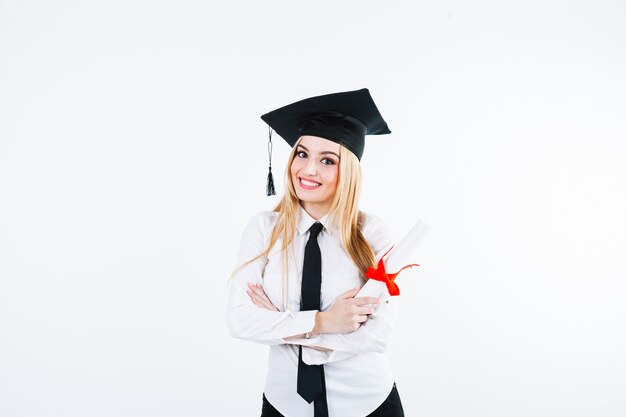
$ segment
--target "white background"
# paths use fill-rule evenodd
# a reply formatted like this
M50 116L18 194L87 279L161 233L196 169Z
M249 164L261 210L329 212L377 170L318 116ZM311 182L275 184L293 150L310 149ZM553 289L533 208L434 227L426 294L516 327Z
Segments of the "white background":
M244 225L255 212L273 208L279 197L265 198L267 128L259 115L304 97L368 87L393 134L368 137L363 161L364 185L361 208L385 219L399 238L418 217L430 224L434 232L422 248L421 267L400 277L402 309L389 355L407 416L626 416L626 237L626 5L619 1L440 1L436 2L328 1L61 1L0 1L0 413L1 417L50 416L259 416L268 347L229 338L224 319L226 286ZM274 160L278 192L282 194L282 171L289 147L276 135Z

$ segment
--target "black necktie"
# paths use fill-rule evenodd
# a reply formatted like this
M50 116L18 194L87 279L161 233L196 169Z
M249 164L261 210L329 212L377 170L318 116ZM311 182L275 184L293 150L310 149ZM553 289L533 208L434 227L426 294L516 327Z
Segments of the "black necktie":
M302 277L301 298L301 311L310 310L320 310L321 278L321 254L317 238L323 227L322 223L316 222L310 228L310 235L305 248ZM299 346L299 357L297 381L297 392L309 403L314 402L314 417L328 417L328 412L323 365L307 365L302 360L302 346Z

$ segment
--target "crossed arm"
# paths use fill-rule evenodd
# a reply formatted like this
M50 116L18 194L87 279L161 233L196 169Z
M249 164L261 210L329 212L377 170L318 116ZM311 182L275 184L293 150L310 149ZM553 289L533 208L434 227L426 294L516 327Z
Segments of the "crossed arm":
M313 328L309 333L309 337L314 337L321 334L336 333L340 334L354 332L368 319L369 315L375 312L373 305L379 304L380 300L375 297L365 297L353 298L361 287L357 287L346 292L340 295L330 309L326 311L318 311L315 316L315 324ZM257 283L248 283L248 288L247 293L253 303L260 308L271 311L279 311L279 309L273 305L265 293L261 284ZM305 334L303 333L282 338L286 341L296 340L304 338ZM330 351L330 349L319 346L309 346L316 349Z
M232 336L247 340L271 345L286 344L301 345L308 349L303 349L303 360L310 364L317 364L338 361L358 353L386 351L397 310L396 300L384 295L381 299L370 297L354 298L359 288L352 289L340 295L329 309L322 311L280 311L270 300L263 289L263 280L262 273L266 262L260 259L231 277L227 315L227 323ZM303 337L308 331L310 338Z
M382 352L386 350L397 311L397 297L390 298L387 293L379 299L370 297L355 298L358 288L343 293L334 302L330 308L324 311L294 311L287 309L280 311L270 300L263 289L268 258L262 257L248 263L244 262L263 251L264 238L260 221L251 221L245 231L237 262L243 266L234 273L229 282L229 293L226 320L231 335L242 339L271 345L286 344L303 345L303 360L310 364L331 362L341 360L355 354L370 352ZM377 253L385 247L381 245ZM309 338L303 337L309 332Z

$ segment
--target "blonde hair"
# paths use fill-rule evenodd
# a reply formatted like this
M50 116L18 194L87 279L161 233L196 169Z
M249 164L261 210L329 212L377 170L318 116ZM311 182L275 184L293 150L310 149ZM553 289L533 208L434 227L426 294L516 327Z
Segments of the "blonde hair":
M363 216L358 207L361 183L361 168L358 158L345 147L340 146L340 154L338 182L329 213L330 219L339 227L342 245L363 277L368 269L375 265L375 253L361 231ZM292 163L297 153L297 145L301 142L301 137L293 147L286 165L284 184L286 189L285 193L273 211L278 213L277 220L270 237L268 245L264 251L252 260L247 261L244 265L252 262L261 257L268 257L270 251L280 238L282 242L281 250L283 261L283 286L285 301L288 293L287 287L289 248L295 236L297 216L300 204L291 177L290 171Z

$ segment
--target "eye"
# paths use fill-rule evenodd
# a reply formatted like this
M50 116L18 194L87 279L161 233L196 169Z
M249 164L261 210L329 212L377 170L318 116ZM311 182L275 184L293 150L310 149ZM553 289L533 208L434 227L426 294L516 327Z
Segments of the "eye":
M296 155L301 158L306 158L307 156L306 152L301 150L299 151L298 151Z
M323 158L322 161L323 164L328 165L334 165L335 163L336 162L332 159L328 158Z

